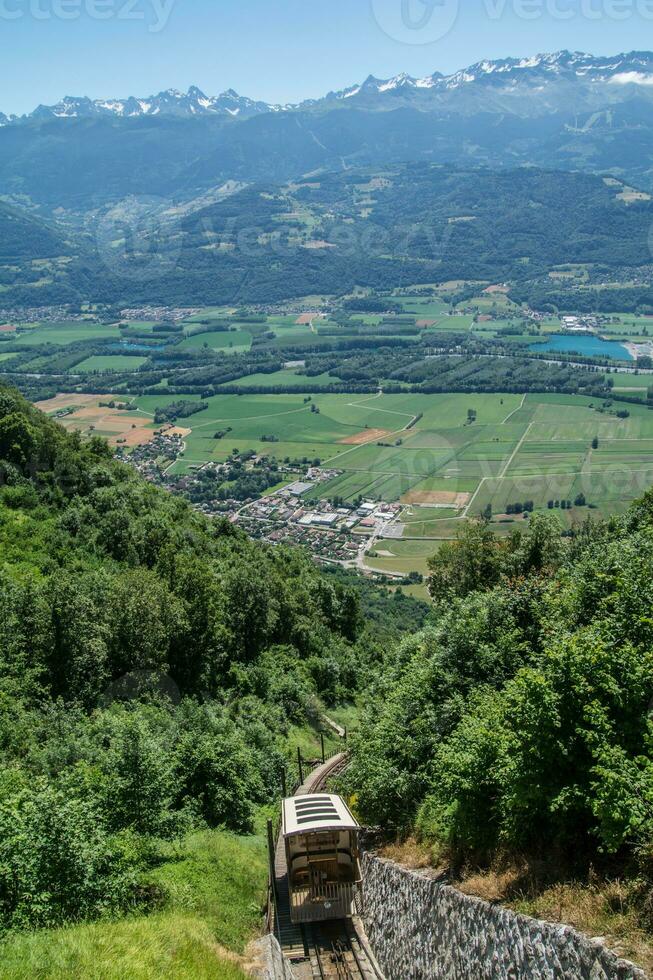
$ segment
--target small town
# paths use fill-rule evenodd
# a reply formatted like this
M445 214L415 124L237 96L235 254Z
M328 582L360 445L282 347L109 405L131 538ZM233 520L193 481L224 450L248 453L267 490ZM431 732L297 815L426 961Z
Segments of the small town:
M125 321L170 321L179 322L202 312L201 307L190 307L178 308L162 306L154 306L149 305L140 307L131 307L120 310L121 319Z
M131 464L146 480L188 498L197 510L210 517L224 517L243 528L251 537L273 544L291 544L306 547L317 560L362 567L362 558L377 538L397 539L402 537L404 526L397 522L403 505L361 500L351 506L337 506L328 499L319 499L316 494L321 486L341 475L341 470L313 467L306 468L281 467L278 474L282 480L298 477L293 482L255 499L240 500L221 496L206 500L205 486L210 481L217 491L228 472L229 463L208 462L181 474L169 472L183 452L183 438L173 426L166 426L157 432L152 440L128 451L124 445L118 445L115 457ZM251 473L259 460L254 456L248 463Z
M356 508L337 507L328 500L315 500L312 495L320 483L339 475L339 471L321 471L316 468L309 470L305 481L294 483L266 497L260 498L238 511L234 520L252 536L274 543L292 543L308 547L316 558L332 562L347 563L358 562L370 545L371 541L379 537L400 537L404 528L396 523L402 508L399 503L389 504L361 500Z

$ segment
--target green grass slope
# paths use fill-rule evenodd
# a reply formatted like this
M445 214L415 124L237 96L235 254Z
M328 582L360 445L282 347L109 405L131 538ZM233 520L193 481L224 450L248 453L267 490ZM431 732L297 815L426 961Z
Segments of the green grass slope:
M122 920L81 925L53 930L12 935L0 944L0 975L7 980L30 980L34 978L94 977L98 980L121 980L126 977L142 980L160 978L240 980L246 976L243 968L245 947L261 925L260 912L265 896L267 877L267 851L263 833L244 838L221 831L205 831L188 837L182 843L169 846L167 858L153 876L153 881L169 895L162 909L148 916L135 915Z

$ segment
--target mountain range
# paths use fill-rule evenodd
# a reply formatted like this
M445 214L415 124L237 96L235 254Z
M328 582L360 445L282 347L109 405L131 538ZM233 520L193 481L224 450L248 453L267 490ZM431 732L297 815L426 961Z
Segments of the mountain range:
M437 72L421 79L404 74L385 80L371 76L359 84L295 105L273 105L241 96L232 90L210 97L194 86L185 93L170 90L145 98L95 100L69 97L19 118L0 117L0 194L8 201L79 222L80 216L129 196L162 198L165 203L185 204L227 185L262 181L284 182L307 174L361 167L382 167L410 161L495 168L525 166L610 173L647 190L653 188L653 52L634 52L607 57L565 51L533 57L483 61L448 76Z
M253 100L230 89L217 96L208 96L196 86L191 86L186 93L171 89L143 98L132 97L92 100L87 97L67 97L53 106L40 105L30 114L20 117L0 114L0 123L6 125L53 119L108 117L127 119L161 116L185 117L218 116L245 119L265 113L330 110L338 103L386 109L408 104L429 112L435 108L472 106L479 98L489 107L518 110L519 106L528 113L551 110L564 91L572 90L577 104L587 107L597 104L621 102L636 92L653 100L653 53L633 52L612 57L598 57L578 52L561 51L522 59L511 58L495 61L483 61L448 76L437 72L422 78L416 78L404 73L388 79L380 79L371 75L363 82L317 99L282 105Z

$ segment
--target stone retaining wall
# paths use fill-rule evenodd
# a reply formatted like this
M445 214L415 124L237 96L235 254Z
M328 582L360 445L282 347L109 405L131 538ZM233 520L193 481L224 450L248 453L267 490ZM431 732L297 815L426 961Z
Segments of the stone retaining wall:
M280 946L275 936L268 934L248 946L248 956L251 961L248 973L259 980L295 980L295 976L290 964L284 957Z
M363 890L362 917L370 944L387 980L543 980L646 980L646 974L630 963L619 959L599 942L584 936L569 927L542 922L464 894L424 873L410 871L366 852L363 856Z

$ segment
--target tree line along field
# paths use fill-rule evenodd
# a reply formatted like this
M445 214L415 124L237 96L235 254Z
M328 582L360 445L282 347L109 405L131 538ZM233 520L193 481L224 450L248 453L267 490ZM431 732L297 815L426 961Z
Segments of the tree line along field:
M470 314L464 314L441 298L399 294L388 298L388 304L397 310L404 321L395 334L388 332L387 315L349 312L344 321L337 311L328 317L275 314L247 317L242 323L233 309L207 310L182 322L182 332L155 332L156 323L152 321L97 323L88 320L10 324L16 329L0 332L0 348L35 348L35 358L42 347L45 357L59 357L47 352L47 348L84 344L101 349L89 350L89 356L114 357L101 370L118 373L129 372L134 366L120 359L133 353L126 345L123 352L117 345L143 339L146 345L155 343L182 352L201 352L204 348L224 355L249 352L255 342L273 350L323 346L335 339L354 339L362 328L367 338L375 336L374 328L379 327L379 342L395 336L414 342L431 334L436 338L440 332L471 333L490 340L502 329L515 323L517 314L512 308L500 313L503 318L479 322ZM76 374L93 373L97 368L83 359L69 369ZM38 363L38 369L47 372L48 359ZM480 311L485 301L481 295L477 300ZM513 340L525 339L516 335Z
M499 292L487 293L479 283L477 295L463 303L454 303L445 294L421 296L415 293L395 293L377 301L388 306L387 312L371 314L348 308L346 302L332 306L328 315L287 313L254 313L230 308L208 309L173 325L148 320L95 323L88 320L7 324L0 327L0 372L12 377L20 373L39 374L42 386L50 386L65 373L88 384L96 383L95 375L127 375L138 369L158 379L162 367L173 376L177 370L200 365L203 352L208 352L218 374L221 361L236 355L258 357L296 360L341 344L343 351L359 342L366 348L394 343L407 347L435 347L444 334L466 337L471 346L482 344L490 354L495 346L518 354L539 338L562 330L561 320L554 316L537 323L524 319L524 313ZM277 385L301 388L304 376L295 370L247 374L240 360L231 385L243 388ZM646 339L653 318L615 315L600 333L620 341ZM310 383L325 386L340 383L336 368L332 374L321 374ZM623 393L640 392L640 384L626 385L634 376L616 378Z
M253 340L266 332L275 335L267 342L277 349L306 345L321 346L334 337L353 338L360 327L366 328L374 336L373 327L382 327L390 314L375 314L350 312L345 323L337 312L326 317L316 316L310 320L294 315L273 314L261 318L261 322L240 322L234 309L224 308L205 311L184 321L184 338L179 345L181 350L196 350L206 347L216 351L239 353L250 350ZM422 336L444 332L472 333L483 339L492 340L501 332L524 322L522 310L502 292L487 294L480 285L478 293L470 302L453 305L441 296L422 296L398 293L388 297L388 305L398 310L398 316L405 318L403 332L396 335L416 341ZM647 326L653 328L653 319L624 314L613 317L616 322L602 331L607 338L641 340L647 337ZM515 333L503 337L504 342L515 344L531 343L538 333L545 335L560 331L562 327L559 317L552 317L529 325L531 333ZM384 331L381 335L386 338L393 336ZM471 306L476 313L465 312ZM413 332L406 332L412 323Z

